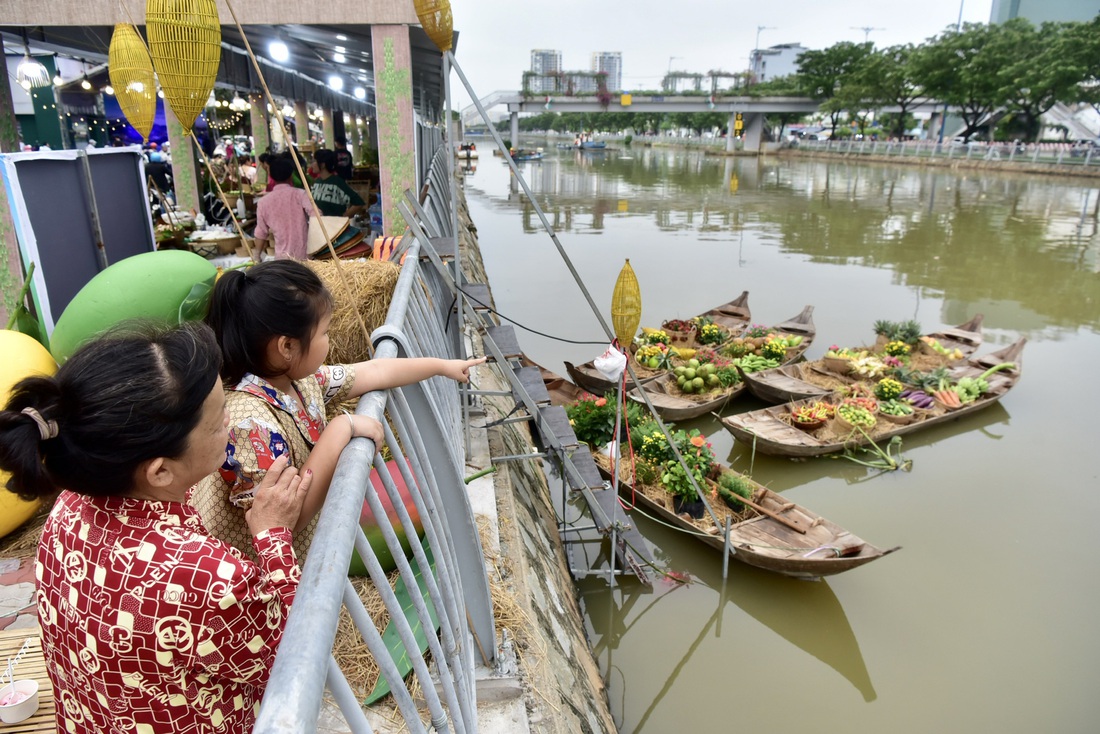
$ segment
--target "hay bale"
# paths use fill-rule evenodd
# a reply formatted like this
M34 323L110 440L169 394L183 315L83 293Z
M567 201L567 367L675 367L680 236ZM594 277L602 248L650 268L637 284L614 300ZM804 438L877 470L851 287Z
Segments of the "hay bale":
M334 297L334 311L329 333L330 343L328 363L353 363L363 361L370 357L369 333L384 323L401 268L394 263L369 260L359 261L308 261L307 265L317 274ZM355 314L356 310L360 311L368 333L364 334ZM341 267L351 291L350 297L337 269Z

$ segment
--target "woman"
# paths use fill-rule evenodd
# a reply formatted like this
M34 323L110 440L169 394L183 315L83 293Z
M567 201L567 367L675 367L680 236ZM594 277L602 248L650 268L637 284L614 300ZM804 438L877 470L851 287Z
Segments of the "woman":
M220 353L209 327L193 323L176 329L112 335L83 347L52 377L30 377L17 384L0 419L0 468L12 474L6 488L26 499L60 495L44 527L37 554L38 606L46 664L56 695L58 732L144 731L189 734L251 731L300 573L289 528L295 525L311 480L281 460L265 478L246 517L258 563L209 535L187 501L190 488L224 461L227 419L224 392L219 381Z

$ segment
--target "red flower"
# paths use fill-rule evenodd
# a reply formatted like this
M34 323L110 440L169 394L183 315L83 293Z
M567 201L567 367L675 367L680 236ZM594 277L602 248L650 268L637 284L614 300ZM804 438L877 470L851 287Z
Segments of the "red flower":
M703 447L705 445L706 441L704 437L700 435L698 435L691 438L690 441L693 445L699 448Z
M601 397L595 401L595 406L598 407L602 407L606 405L607 401L606 397Z

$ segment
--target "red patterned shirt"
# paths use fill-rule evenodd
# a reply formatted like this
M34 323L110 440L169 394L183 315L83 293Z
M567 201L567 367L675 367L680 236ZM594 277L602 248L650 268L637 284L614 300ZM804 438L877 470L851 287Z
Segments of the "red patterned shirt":
M186 504L115 497L89 497L63 491L46 522L37 553L38 608L45 656L57 699L57 730L82 734L215 734L251 731L300 576L288 528L276 528L257 535L253 542L260 563L246 559L239 551L208 535L196 512Z

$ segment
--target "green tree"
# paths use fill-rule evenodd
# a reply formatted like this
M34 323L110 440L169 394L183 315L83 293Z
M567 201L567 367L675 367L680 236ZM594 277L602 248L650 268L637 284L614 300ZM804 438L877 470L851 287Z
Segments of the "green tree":
M826 49L806 51L798 56L799 72L803 93L822 102L822 111L829 116L831 134L835 132L841 115L856 102L857 97L862 97L862 92L856 87L861 84L857 77L857 71L874 46L869 43L840 42Z
M1084 59L1073 46L1077 36L1068 31L1073 24L1044 22L1038 29L1024 18L1015 18L1001 25L984 51L999 61L996 77L1006 110L1013 115L1025 130L1026 139L1037 142L1042 130L1041 116L1060 101L1073 101L1077 94L1078 86L1087 73Z
M901 108L894 118L894 126L889 132L900 139L904 135L906 120L910 116L909 111L914 105L916 100L924 94L923 88L915 77L913 58L918 49L908 44L893 46L875 51L869 55L862 66L861 70L868 93L882 106L888 106Z
M954 108L966 125L963 136L967 140L991 114L1006 101L998 75L999 67L1008 61L1000 52L986 53L987 48L999 32L999 27L983 24L967 23L959 30L950 28L924 45L913 58L915 81L923 86L928 97L940 100Z

